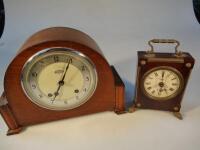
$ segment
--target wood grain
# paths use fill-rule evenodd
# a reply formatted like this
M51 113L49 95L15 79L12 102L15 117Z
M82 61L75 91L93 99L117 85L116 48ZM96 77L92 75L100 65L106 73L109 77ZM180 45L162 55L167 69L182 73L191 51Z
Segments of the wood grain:
M23 127L35 124L57 120L66 118L75 117L83 115L105 111L118 111L116 112L124 111L124 95L123 90L124 86L122 81L121 84L121 91L116 90L116 86L119 86L118 82L115 80L120 80L118 75L115 79L112 69L104 57L100 49L97 45L94 40L87 35L82 32L70 28L56 27L43 30L35 34L28 39L19 51L20 51L10 64L6 72L4 80L4 85L5 93L9 106L10 110L13 114L13 116L17 123L17 126ZM87 102L80 106L71 110L59 111L50 110L42 108L35 104L30 101L23 91L20 81L21 72L24 65L29 58L36 53L44 49L49 48L53 48L55 47L60 47L72 49L78 51L82 53L91 59L95 66L97 71L98 81L96 90L91 98ZM20 130L15 132L17 133L21 131ZM9 116L5 117L9 119Z

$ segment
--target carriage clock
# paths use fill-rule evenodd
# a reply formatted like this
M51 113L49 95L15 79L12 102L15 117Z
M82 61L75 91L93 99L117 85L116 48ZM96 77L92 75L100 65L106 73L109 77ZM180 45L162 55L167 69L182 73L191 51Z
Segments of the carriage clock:
M88 114L97 112L108 111L114 111L118 114L124 112L124 85L114 67L110 66L103 55L100 49L97 45L94 40L84 33L74 29L63 27L53 27L38 32L29 38L21 48L16 56L9 65L5 74L4 83L4 91L0 100L0 112L9 129L7 135L19 133L24 127L35 124Z
M178 41L171 39L153 39L148 42L152 50L146 51L138 51L138 62L136 82L135 100L134 104L135 108L155 109L159 110L172 111L177 118L182 119L182 116L180 112L182 98L186 87L189 76L194 65L194 58L188 53L182 52L177 49L179 45L180 45ZM153 43L161 43L176 44L175 49L175 53L159 53L154 51Z

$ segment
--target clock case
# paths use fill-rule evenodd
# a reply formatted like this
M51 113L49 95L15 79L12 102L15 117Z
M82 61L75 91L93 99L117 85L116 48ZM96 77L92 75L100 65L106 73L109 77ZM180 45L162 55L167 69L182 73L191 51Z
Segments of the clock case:
M29 38L22 47L17 55L9 65L5 74L4 83L4 91L1 97L0 102L0 112L7 125L9 129L6 135L10 135L18 133L25 127L30 125L73 117L94 113L105 111L113 111L119 114L125 112L124 99L124 95L125 89L124 84L114 67L109 65L100 49L93 39L84 33L80 31L74 29L62 27L53 27L40 31ZM75 50L80 52L89 57L94 64L96 68L98 79L97 87L93 95L87 102L80 106L76 108L70 110L56 111L43 108L31 102L24 92L21 85L21 73L23 66L30 57L41 50L55 47L60 47L67 48Z
M138 57L137 72L136 83L135 98L133 108L137 108L152 109L168 111L174 112L174 115L180 119L182 119L182 117L180 113L181 103L187 83L195 61L193 57L188 53L179 51L177 49L179 45L180 45L178 41L171 39L154 39L149 41L149 46L150 44L151 50L149 51L138 51ZM143 87L142 84L145 73L152 69L157 67L161 67L161 66L174 68L180 72L183 77L183 83L182 88L178 95L170 99L161 101L152 99L147 96L143 91ZM152 43L165 43L176 44L175 51L175 53L166 53L154 52Z

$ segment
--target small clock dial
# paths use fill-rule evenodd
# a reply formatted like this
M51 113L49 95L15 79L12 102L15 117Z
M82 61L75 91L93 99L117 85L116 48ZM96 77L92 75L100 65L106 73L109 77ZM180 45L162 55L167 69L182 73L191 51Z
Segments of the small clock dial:
M22 86L26 94L30 100L40 106L48 109L57 110L66 110L75 108L81 105L87 101L91 97L95 90L97 83L97 76L96 72L95 67L90 60L90 59L81 53L71 50L65 50L58 48L60 49L52 49L47 51L41 52L35 55L26 63L22 72Z
M159 67L151 70L144 75L143 86L145 94L153 99L158 100L166 100L170 98L175 97L179 92L182 86L183 82L181 74L176 70L174 68L168 67Z

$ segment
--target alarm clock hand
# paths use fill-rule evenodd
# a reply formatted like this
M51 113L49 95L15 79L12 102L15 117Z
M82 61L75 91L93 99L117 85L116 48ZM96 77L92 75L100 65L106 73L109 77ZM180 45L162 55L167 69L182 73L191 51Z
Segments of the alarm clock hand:
M64 81L66 74L67 71L69 67L69 65L72 61L72 59L70 59L69 58L68 63L66 67L62 78L58 83L59 85L55 93L54 94L54 99L53 97L52 104L54 102L56 97L59 95L59 91L62 85L63 86L64 85Z

